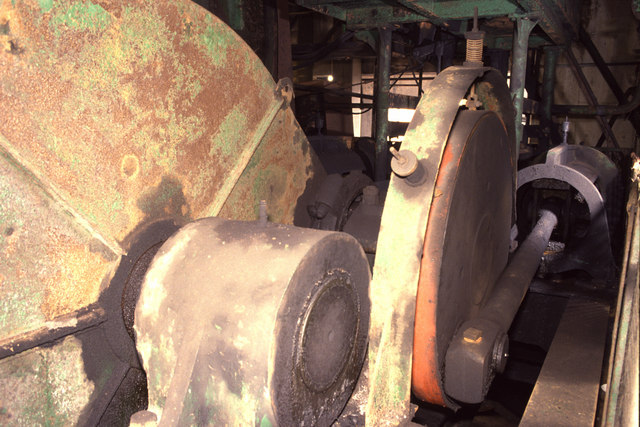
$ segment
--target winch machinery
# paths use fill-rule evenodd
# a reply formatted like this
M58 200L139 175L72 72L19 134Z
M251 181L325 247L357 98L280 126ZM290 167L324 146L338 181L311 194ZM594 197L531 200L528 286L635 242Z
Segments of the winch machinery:
M394 149L389 182L375 181L358 171L337 175L327 174L289 108L294 89L288 78L275 83L250 48L219 19L187 0L149 2L132 0L118 3L2 1L1 6L0 99L3 109L0 125L0 259L1 421L31 424L101 424L123 419L133 424L184 425L330 425L336 421L370 425L400 425L412 421L411 397L453 409L482 402L495 375L503 370L509 353L508 330L554 232L566 249L544 267L556 273L579 267L608 279L615 273L605 206L609 184L616 178L616 168L603 154L586 147L561 145L548 152L544 161L517 172L515 112L506 82L499 72L476 61L441 71L423 96L399 150Z

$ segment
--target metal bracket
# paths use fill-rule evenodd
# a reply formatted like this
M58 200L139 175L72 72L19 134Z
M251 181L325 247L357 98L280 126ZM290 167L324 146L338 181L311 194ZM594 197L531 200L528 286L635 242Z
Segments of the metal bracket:
M294 97L293 82L289 77L284 77L278 81L274 93L278 96L282 98L283 102L281 106L281 110L286 110L290 105Z

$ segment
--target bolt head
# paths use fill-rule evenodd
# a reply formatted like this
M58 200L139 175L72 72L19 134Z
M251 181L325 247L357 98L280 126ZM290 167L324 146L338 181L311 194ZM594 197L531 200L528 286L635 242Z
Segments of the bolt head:
M465 342L472 343L480 343L482 340L482 331L478 329L473 327L468 327L463 333L463 338Z

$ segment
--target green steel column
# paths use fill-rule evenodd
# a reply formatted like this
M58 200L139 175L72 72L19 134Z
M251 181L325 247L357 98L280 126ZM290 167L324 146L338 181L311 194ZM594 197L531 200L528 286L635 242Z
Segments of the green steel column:
M549 46L544 48L544 65L542 89L542 107L543 117L545 121L550 122L551 120L551 112L554 99L555 77L555 72L557 63L561 48L554 46Z
M390 74L391 48L392 32L390 27L381 27L378 31L378 48L376 76L375 120L375 181L385 180L387 176L387 170L388 146L387 142L388 132L388 114L389 108Z
M518 156L519 150L523 135L522 115L525 84L525 79L527 63L528 40L531 30L535 27L536 22L526 18L517 17L514 30L510 87L511 95L516 113L515 119L516 141L516 159Z
M245 29L245 25L243 13L243 0L227 0L223 2L224 8L227 15L228 25L233 28L237 32Z

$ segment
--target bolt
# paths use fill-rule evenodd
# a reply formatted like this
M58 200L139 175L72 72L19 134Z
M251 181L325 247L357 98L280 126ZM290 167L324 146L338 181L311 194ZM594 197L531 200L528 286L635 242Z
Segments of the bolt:
M157 419L157 415L150 411L144 410L135 413L131 416L130 421L130 426L141 427L153 427L157 426L158 421Z
M482 331L478 329L473 327L468 327L463 333L463 338L465 342L474 343L480 343L482 340Z
M402 164L406 163L406 159L401 155L395 147L391 147L390 150L389 150L395 159Z
M404 178L410 176L417 170L418 166L418 161L416 156L410 150L405 150L397 151L394 147L390 147L390 151L394 158L391 161L391 167L394 173L400 177Z

